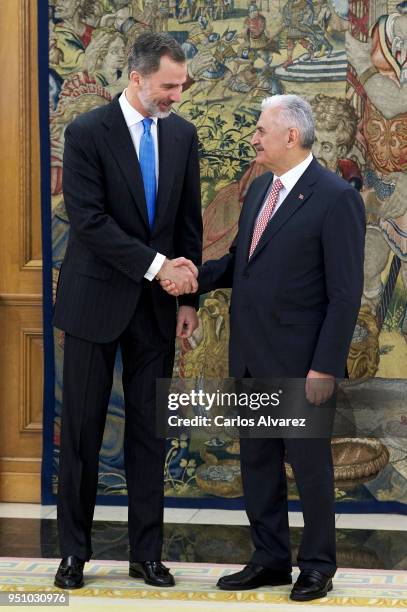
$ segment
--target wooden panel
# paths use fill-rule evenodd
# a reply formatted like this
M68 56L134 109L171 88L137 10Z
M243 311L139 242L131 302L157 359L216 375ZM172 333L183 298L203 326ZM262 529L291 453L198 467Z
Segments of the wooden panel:
M0 336L2 340L0 348L0 466L0 501L40 501L40 465L42 449L42 405L43 383L42 327L41 296L8 295L0 297Z
M20 182L20 229L21 259L20 264L22 268L41 270L42 266L41 237L40 177L39 168L40 153L38 133L38 79L36 42L37 22L36 3L29 0L20 0L19 25L19 46L21 50L19 65L19 83L20 115L19 130L20 156L19 178Z
M13 296L6 298L0 298L0 336L2 340L2 347L7 347L7 351L1 349L0 355L1 363L0 392L0 448L1 457L41 457L42 387L43 383L42 340L42 327L41 298L33 296Z
M22 366L20 372L20 387L22 392L22 396L20 406L20 416L19 421L20 433L36 431L41 432L42 428L43 366L43 349L42 332L41 328L21 328L20 333Z
M0 98L0 115L2 119L0 126L0 196L1 210L0 239L0 293L39 293L41 288L41 227L38 98L36 35L37 27L36 2L28 0L1 0L0 38L0 57L5 58L3 63L2 94Z
M0 39L0 54L2 58L2 91L0 100L0 248L0 501L39 501L42 442L43 351L42 340L41 232L37 62L37 8L35 0L1 0Z
M2 502L21 502L32 503L40 501L41 473L41 461L37 458L31 458L24 460L17 458L2 458L0 461L0 498Z

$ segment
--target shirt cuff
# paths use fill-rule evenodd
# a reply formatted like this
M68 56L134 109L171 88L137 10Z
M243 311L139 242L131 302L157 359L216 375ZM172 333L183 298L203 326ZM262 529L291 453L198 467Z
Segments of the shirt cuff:
M147 280L152 281L156 276L160 270L166 258L166 256L162 254L158 253L157 253L153 261L144 276Z

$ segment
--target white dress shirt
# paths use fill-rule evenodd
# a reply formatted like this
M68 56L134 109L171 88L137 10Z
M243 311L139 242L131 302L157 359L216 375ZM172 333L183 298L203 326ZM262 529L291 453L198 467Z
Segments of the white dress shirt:
M140 143L144 128L142 122L145 117L132 106L127 99L126 94L126 90L124 90L119 99L120 106L126 123L130 133L137 156L139 158ZM151 117L153 122L151 126L151 133L154 145L155 153L156 183L157 191L158 189L159 167L158 140L158 131L157 129L158 117ZM148 280L153 280L161 268L165 260L165 256L159 253L157 253L152 263L144 276Z
M274 215L283 202L300 178L312 161L314 156L310 152L309 155L301 162L279 177L276 175L273 176L273 181L266 195L264 202L259 211L258 216L260 215L264 207L275 180L279 178L283 185L279 192L279 196L275 207L272 216Z

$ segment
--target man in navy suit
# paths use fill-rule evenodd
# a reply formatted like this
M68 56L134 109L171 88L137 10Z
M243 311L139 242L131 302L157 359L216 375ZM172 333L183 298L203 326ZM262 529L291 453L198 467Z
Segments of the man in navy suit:
M155 436L155 379L172 375L175 335L188 337L198 325L196 296L183 295L176 315L176 300L163 291L155 278L172 279L184 294L196 291L197 265L201 263L202 227L197 133L193 125L170 111L173 103L179 101L187 73L185 55L179 44L168 34L145 33L135 41L130 52L128 66L129 81L126 90L109 104L81 115L66 129L63 174L64 200L70 223L69 241L60 273L53 325L65 331L62 421L58 498L58 526L62 561L55 578L56 587L79 588L83 585L83 565L92 555L91 530L97 487L99 453L112 384L115 359L119 345L122 353L125 409L124 456L129 506L130 575L156 586L173 586L174 578L161 562L163 531L163 481L165 441Z
M206 262L199 271L199 293L222 287L232 287L230 330L230 374L235 377L282 378L304 378L307 398L318 406L332 394L335 378L345 376L347 356L359 309L363 285L365 218L363 203L359 193L339 176L323 167L313 158L311 150L314 140L314 125L311 108L307 102L294 95L278 95L264 100L252 142L256 152L256 161L271 170L253 181L245 198L239 221L238 233L229 253L220 259ZM301 573L291 592L291 599L302 601L323 597L332 587L332 578L336 570L334 492L333 466L330 439L247 439L241 438L241 465L245 502L255 549L250 563L240 572L221 578L217 586L223 589L248 589L261 586L291 583L291 562L287 508L287 489L284 463L285 451L293 469L303 508L304 530L298 558ZM167 291L177 294L175 284L163 283Z

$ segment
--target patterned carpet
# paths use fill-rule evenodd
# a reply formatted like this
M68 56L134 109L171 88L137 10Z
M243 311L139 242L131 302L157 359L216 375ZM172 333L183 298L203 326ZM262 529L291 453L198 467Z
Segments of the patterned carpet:
M166 601L169 607L160 609L185 609L181 602L190 603L188 610L197 610L196 603L206 604L206 609L214 609L212 603L231 603L240 604L242 610L251 610L252 606L247 604L268 604L268 608L288 610L302 604L296 604L288 599L290 587L286 586L239 592L227 592L218 590L215 585L219 576L234 572L241 566L182 563L168 563L177 581L176 587L169 589L157 589L147 586L142 582L128 577L128 563L117 561L91 561L86 567L84 588L71 592L71 604L87 601L89 605L93 603L89 598L98 598L99 605L104 602L112 611L120 601L136 604L136 600L144 600L143 609L153 609L149 604L162 604ZM332 610L336 607L361 607L365 609L407 609L407 573L399 571L340 569L335 576L334 589L328 597L314 602L310 605ZM58 591L53 586L53 579L59 560L49 559L25 559L0 557L0 592L21 591ZM254 605L255 609L261 610L262 606ZM299 572L295 571L294 579ZM223 605L217 609L225 609Z

